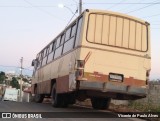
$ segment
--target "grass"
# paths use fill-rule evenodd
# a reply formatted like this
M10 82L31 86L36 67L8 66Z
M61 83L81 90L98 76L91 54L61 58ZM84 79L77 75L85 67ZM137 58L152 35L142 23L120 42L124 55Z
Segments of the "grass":
M159 106L155 106L153 103L149 102L147 103L135 101L129 101L129 106L130 108L144 112L160 112L160 104Z

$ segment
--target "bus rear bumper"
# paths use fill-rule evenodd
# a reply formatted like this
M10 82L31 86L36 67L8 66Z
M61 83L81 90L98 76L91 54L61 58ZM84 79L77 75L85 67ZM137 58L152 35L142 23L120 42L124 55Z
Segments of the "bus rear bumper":
M95 90L103 92L101 93L105 92L103 93L107 92L119 94L128 95L133 95L141 97L145 97L146 95L147 90L146 87L138 87L126 85L118 83L106 82L98 82L80 81L79 87L80 91L81 89L84 90L82 89L87 90Z
M121 84L117 85L110 83L106 83L108 84L105 84L104 90L107 91L113 91L125 93L129 94L138 95L146 95L146 88L132 86L124 85L119 85Z

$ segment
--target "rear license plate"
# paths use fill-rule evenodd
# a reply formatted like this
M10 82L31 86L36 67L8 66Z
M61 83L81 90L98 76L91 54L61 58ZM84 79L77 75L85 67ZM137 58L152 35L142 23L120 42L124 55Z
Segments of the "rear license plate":
M122 74L110 73L109 74L109 80L112 81L118 81L122 82L124 77Z

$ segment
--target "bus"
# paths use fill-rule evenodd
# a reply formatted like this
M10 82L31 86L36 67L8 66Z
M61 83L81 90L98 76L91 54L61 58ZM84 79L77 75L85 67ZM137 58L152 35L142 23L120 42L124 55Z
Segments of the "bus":
M137 18L127 15L115 12L100 10L87 9L80 15L68 26L37 54L36 58L32 61L32 65L34 68L32 83L32 93L36 102L41 103L45 97L50 97L52 106L55 107L66 107L70 104L74 104L76 100L83 101L90 98L93 109L108 109L111 99L124 100L134 100L146 97L147 84L149 79L149 74L151 69L150 38L150 24L147 22Z

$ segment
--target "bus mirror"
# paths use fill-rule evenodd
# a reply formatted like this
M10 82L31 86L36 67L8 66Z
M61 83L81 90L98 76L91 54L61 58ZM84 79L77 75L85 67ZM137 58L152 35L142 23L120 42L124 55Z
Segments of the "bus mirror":
M35 62L35 59L34 59L31 64L31 66L34 66Z

